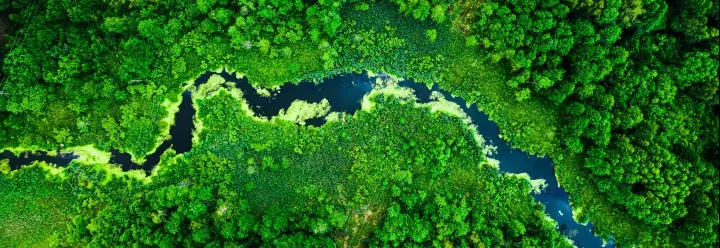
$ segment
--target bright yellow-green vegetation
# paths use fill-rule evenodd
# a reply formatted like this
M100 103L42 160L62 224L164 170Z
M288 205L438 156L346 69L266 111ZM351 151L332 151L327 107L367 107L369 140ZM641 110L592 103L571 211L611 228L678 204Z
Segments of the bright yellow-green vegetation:
M309 103L305 101L299 100L293 101L287 110L281 109L277 117L276 118L289 121L300 124L304 125L306 120L315 118L319 118L325 116L329 113L330 109L330 105L327 99L323 99L320 103Z
M4 160L0 160L0 173L4 174L8 174L10 171L9 159L2 159Z
M475 246L520 246L571 247L542 210L542 206L530 197L531 183L527 178L499 174L497 168L487 165L482 144L476 143L476 133L469 128L462 112L449 112L433 107L436 103L416 104L413 98L401 99L392 94L371 94L372 108L356 112L355 116L318 127L297 125L286 120L262 121L245 112L243 100L221 88L214 96L197 98L198 117L204 124L199 141L190 152L178 157L172 152L165 154L157 170L148 180L128 173L112 172L104 167L75 163L37 187L27 182L45 174L36 166L26 167L2 178L2 192L25 193L24 197L10 195L9 202L36 197L55 197L53 201L67 199L62 206L52 210L29 208L43 213L73 217L72 223L65 219L68 228L45 229L13 229L13 224L0 224L0 230L13 230L22 236L7 236L11 246L19 242L36 242L28 246L36 247L54 243L40 243L48 239L66 246L197 246L208 243L217 245L340 246L413 244L422 246L459 243ZM2 210L16 216L22 208L15 205L3 205ZM28 217L20 224L33 226ZM60 192L49 190L62 185Z
M451 1L447 0L229 1L219 0L175 1L36 1L0 0L0 41L3 58L0 79L0 145L14 152L91 146L102 152L116 148L141 161L165 139L174 107L184 89L194 89L199 115L194 151L182 155L166 154L158 172L169 178L145 186L136 174L90 190L107 176L122 177L127 174L74 164L62 174L75 186L73 195L88 201L62 238L71 245L170 246L292 245L310 241L321 246L335 244L403 245L412 242L433 246L483 244L489 246L565 246L539 216L539 205L528 202L527 188L487 167L471 167L478 164L491 164L474 145L478 139L462 119L409 104L410 95L373 96L377 103L366 101L361 112L353 118L330 114L331 123L318 129L255 117L242 98L242 93L216 77L197 89L189 84L202 73L224 69L247 77L256 87L272 88L285 83L319 79L336 74L366 70L437 85L483 110L499 126L503 139L528 153L551 156L557 166L558 181L567 189L582 221L594 221L596 234L625 246L717 247L720 162L718 98L720 58L720 10L715 0L574 1L526 0ZM2 175L3 196L24 199L38 195L56 195L43 180L26 181L10 188L21 177ZM493 228L486 230L476 226L442 222L473 215L464 210L470 205L504 207L515 200L517 212L484 207L477 221ZM50 231L17 228L12 235L23 233L45 240ZM3 204L4 211L28 214L24 206ZM103 164L107 156L94 156L82 162ZM290 205L298 196L313 199L302 206ZM270 206L283 203L295 207L285 212ZM49 211L27 220L54 219ZM467 186L444 191L460 178ZM445 140L435 141L436 133L422 134L447 130ZM292 170L301 165L296 174L273 172L274 168ZM251 181L268 170L278 176ZM414 158L416 146L431 158ZM382 143L386 137L396 137L395 143ZM296 188L313 181L317 187ZM340 202L337 197L341 191L349 194ZM461 193L480 195L466 200ZM357 228L357 236L342 230ZM407 135L388 130L411 130ZM15 189L31 193L16 196ZM278 200L265 198L279 192ZM496 220L481 216L506 216Z
M111 155L110 152L105 151L101 151L91 145L85 145L87 146L67 148L79 157L73 161L77 162L89 164L98 164L109 163Z

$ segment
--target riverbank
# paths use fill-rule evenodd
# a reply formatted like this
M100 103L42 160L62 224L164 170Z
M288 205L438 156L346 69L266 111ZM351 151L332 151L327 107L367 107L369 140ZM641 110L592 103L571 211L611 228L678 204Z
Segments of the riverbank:
M595 247L601 245L602 241L592 235L592 225L587 226L575 223L567 194L558 185L553 172L554 167L549 159L531 156L510 146L499 137L499 131L496 125L474 106L468 104L461 98L452 96L435 85L429 89L426 84L418 84L409 79L400 82L399 89L389 91L385 90L377 91L393 94L392 92L408 92L401 97L408 99L417 99L419 105L429 104L431 109L450 111L458 115L465 116L467 125L472 125L474 132L479 132L481 138L475 138L483 147L489 146L482 149L484 154L490 154L492 159L500 162L499 171L511 173L528 173L529 178L546 180L548 186L541 192L534 193L533 197L545 206L545 213L558 222L561 231L578 245L586 247ZM370 90L384 85L376 85L376 79L368 77L367 74L350 74L333 77L320 84L309 83L287 84L279 87L279 91L273 91L270 97L264 96L253 89L246 79L236 77L226 72L208 73L199 80L206 79L213 75L221 75L223 79L233 83L242 93L241 97L258 117L269 119L290 106L299 98L312 103L325 99L329 104L333 112L351 115L361 109L361 102L367 103L372 96ZM189 152L193 135L199 135L193 132L192 126L195 110L192 106L191 92L185 92L183 96L183 100L177 113L176 122L170 130L173 147L186 147L178 153ZM149 175L165 150L161 148L146 160L155 163L141 166ZM113 156L111 163L122 164L123 170L135 169L132 165L128 166L117 160L117 156ZM448 103L442 103L436 108L433 102L446 99ZM373 104L363 107L364 111L371 111ZM166 144L160 147L167 149ZM321 125L324 121L315 124Z
M599 24L600 19L585 15L584 5L577 8L561 3L513 8L524 3L511 1L469 2L432 6L432 15L424 8L402 5L403 1L376 1L371 3L303 2L290 9L272 3L249 5L206 1L196 6L159 2L142 6L130 2L111 4L89 1L85 7L50 5L46 0L32 2L14 1L11 9L19 14L17 36L26 36L4 56L0 89L0 147L32 147L42 150L91 145L110 152L112 147L137 160L153 152L168 151L164 157L172 157L165 120L174 116L168 113L168 102L179 103L180 94L188 84L177 83L219 68L243 72L256 93L257 89L273 89L288 82L299 85L302 80L319 82L329 75L363 70L382 71L429 85L436 84L487 113L498 124L499 137L527 153L547 155L557 162L557 180L568 190L582 222L594 220L596 230L605 240L613 237L621 246L711 246L717 242L718 215L717 27L709 21L717 14L658 0L628 11L618 11L628 6L613 6L605 9L608 13L643 13L637 21L618 26L624 15L609 15L608 23ZM203 133L214 126L195 119L195 132ZM219 144L238 139L238 133L230 133L215 140ZM273 144L258 144L233 151L262 150ZM546 26L534 31L517 21L532 20L534 24ZM243 105L239 110L251 115L252 106ZM126 170L144 167L133 162L128 163ZM521 232L523 226L513 225L514 231ZM259 90L265 98L272 92ZM199 110L203 104L192 102ZM99 162L108 156L97 156Z

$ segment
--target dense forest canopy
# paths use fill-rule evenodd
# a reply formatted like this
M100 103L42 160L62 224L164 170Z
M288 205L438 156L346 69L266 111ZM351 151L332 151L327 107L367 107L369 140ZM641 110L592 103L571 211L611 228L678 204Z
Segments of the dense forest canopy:
M453 1L434 0L388 1L248 1L202 0L194 1L0 0L0 42L2 46L0 86L0 148L51 150L92 144L102 150L121 149L139 160L159 146L173 121L167 119L187 84L203 72L223 68L245 74L252 84L270 87L289 82L318 79L337 73L362 70L383 71L437 85L475 104L497 122L506 141L528 152L550 156L556 162L559 181L569 192L580 219L593 221L601 238L614 238L618 245L671 246L714 246L718 244L720 160L718 89L720 9L717 1L703 0L664 1L660 0L631 1L521 0ZM367 230L370 244L397 244L417 238L394 232L405 227L391 224L427 220L437 221L435 208L422 209L392 195L385 200L387 216L377 230ZM177 170L196 164L209 170L226 170L246 165L222 156L250 156L224 150L203 154L190 153L167 167L189 177L203 175L212 179L210 210L221 205L219 185L232 183L214 173ZM167 194L161 181L150 186L128 179L122 183L111 180L102 206L116 206L112 188L130 183L142 196L133 197L134 207L140 210L178 207L169 203L152 203L159 194ZM514 245L556 241L557 236L536 222L529 242L507 233L496 239L498 233L474 233L487 244ZM42 170L29 168L2 178L3 193L27 188L26 182L10 187L12 180L40 180ZM145 230L151 223L118 223L86 208L76 210L83 222L95 219L109 225L137 225L127 230ZM102 228L84 230L79 226L66 242L91 243L101 239ZM465 188L431 193L458 205L464 200L456 192L472 192L485 196L476 184ZM98 176L73 185L98 184L105 174L75 164L63 174L88 173ZM483 170L473 173L507 188L516 183ZM325 236L300 233L286 240L310 238L322 243L336 238L327 232ZM539 212L528 207L516 220L523 225ZM106 214L133 215L125 209L108 208ZM327 228L338 230L349 225L330 221ZM50 186L38 185L34 194L45 194ZM508 192L518 199L530 199L522 192ZM217 223L206 215L198 224ZM466 199L464 204L481 204L480 199ZM261 232L257 224L245 233ZM250 211L239 206L237 217ZM226 134L235 139L244 138L243 134ZM307 204L337 204L331 200ZM104 197L86 195L92 202ZM230 202L246 196L227 196ZM500 231L521 230L515 225ZM323 192L307 188L308 195ZM407 116L404 112L396 110L392 115ZM180 218L198 217L185 212ZM440 236L474 238L468 230L467 236ZM394 151L410 157L410 151ZM299 230L308 226L297 226L286 230ZM423 189L409 187L411 194ZM257 242L265 235L254 233ZM326 218L323 212L311 218ZM358 185L373 183L359 180Z
M546 217L541 205L530 198L531 184L522 177L502 175L485 160L483 147L476 143L473 133L459 117L389 95L374 95L374 107L355 116L332 121L320 128L299 126L285 120L260 121L248 113L241 101L225 89L205 90L208 94L198 98L199 121L204 124L199 143L189 153L176 157L173 151L167 152L151 179L107 169L101 165L73 164L45 180L43 170L51 170L47 164L36 164L0 178L3 192L1 212L16 222L38 207L31 203L48 196L65 201L67 210L41 217L60 230L49 241L58 246L133 246L188 247L203 246L236 247L242 246L321 247L340 245L396 246L400 245L439 246L453 244L468 246L520 246L571 247ZM5 230L17 245L38 244L43 236L35 234L24 239L13 235L23 231ZM66 230L50 220L72 218ZM44 181L42 185L27 185L34 180ZM395 130L400 126L408 127L403 133ZM59 186L64 188L58 193L54 188ZM402 149L389 149L400 144Z

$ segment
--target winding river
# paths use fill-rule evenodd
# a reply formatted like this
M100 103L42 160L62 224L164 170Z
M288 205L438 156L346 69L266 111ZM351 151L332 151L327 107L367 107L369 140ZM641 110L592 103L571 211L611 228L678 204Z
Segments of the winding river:
M425 84L416 83L411 80L400 81L400 86L413 89L420 102L430 101L431 92L436 91L442 93L446 99L459 105L469 116L486 142L497 147L497 152L490 156L500 162L500 170L504 173L527 173L533 179L546 179L547 187L539 194L532 194L535 200L543 204L548 215L558 222L560 231L579 247L603 247L603 241L592 234L593 224L584 225L577 223L573 220L568 193L558 183L554 174L554 165L549 158L529 155L521 150L513 148L499 137L499 130L496 124L488 119L488 116L478 110L475 105L468 107L463 99L453 96L441 89L436 84L429 90ZM195 86L205 83L211 75L218 74L228 81L232 82L243 92L243 96L257 116L275 117L281 109L287 109L294 100L302 100L313 103L318 103L324 98L328 100L331 106L331 111L344 112L351 114L360 109L363 96L372 90L375 80L366 74L353 73L339 75L326 79L320 84L305 82L297 84L285 84L277 91L272 91L270 96L263 96L244 78L240 79L229 73L224 71L220 73L208 72L199 77L195 82ZM171 139L164 141L153 154L149 155L143 164L132 163L131 156L113 149L110 162L121 166L123 170L142 169L149 175L163 153L171 146L178 154L189 151L192 145L194 109L192 105L192 92L186 91L183 95L179 110L176 114L176 124L170 128ZM0 159L10 159L11 169L17 169L34 161L43 161L63 166L68 164L78 156L71 154L60 153L56 156L50 156L45 153L23 154L16 156L8 151L0 153ZM324 117L306 120L306 124L317 126L324 124ZM605 247L614 247L611 240Z

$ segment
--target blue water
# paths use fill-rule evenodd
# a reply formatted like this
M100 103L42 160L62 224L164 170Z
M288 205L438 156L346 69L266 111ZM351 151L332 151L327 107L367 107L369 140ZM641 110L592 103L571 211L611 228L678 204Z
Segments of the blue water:
M558 223L560 231L574 242L577 247L603 247L603 241L592 233L593 227L592 223L584 225L575 222L572 216L572 209L569 203L569 195L558 183L554 173L554 165L550 158L531 155L512 147L506 142L500 138L498 125L489 120L488 116L480 111L474 103L469 108L461 97L453 97L447 92L441 89L435 83L430 90L423 84L416 83L411 80L406 80L399 84L404 87L412 88L421 102L430 100L430 96L433 91L441 92L446 99L458 104L468 115L477 127L478 131L487 143L497 147L496 153L490 156L500 162L500 171L507 173L526 173L533 179L544 179L548 186L539 194L532 194L533 198L544 205L546 213ZM605 247L615 247L610 240Z
M467 107L466 103L461 97L454 97L434 84L431 90L426 85L409 80L400 82L400 86L412 88L420 102L428 102L433 91L441 92L446 99L460 105L477 127L479 132L488 143L497 147L496 153L490 156L500 162L500 171L507 173L526 173L533 179L545 179L547 186L540 194L532 194L535 200L543 204L546 212L551 218L557 221L561 232L573 241L577 247L603 247L603 241L592 233L593 226L591 222L585 225L574 222L568 194L558 183L554 173L554 165L549 158L530 155L518 149L513 148L506 142L500 138L499 127L474 105ZM285 84L276 92L269 97L259 96L251 85L245 78L240 79L226 72L219 73L225 79L232 82L243 91L243 96L256 114L262 116L271 117L277 115L280 109L288 108L294 100L304 100L308 102L318 103L325 97L331 104L331 111L341 111L351 114L360 108L363 96L371 91L375 81L366 74L345 74L325 79L320 85L310 82L302 82L296 85L292 84ZM204 83L212 73L203 75L202 80L196 81L196 85ZM307 124L316 125L324 123L323 119L317 119ZM611 241L605 247L614 247Z
M533 179L546 179L547 187L539 194L532 194L533 198L544 205L546 213L553 219L558 222L559 230L579 247L602 247L603 241L592 234L593 224L580 225L573 220L568 193L559 185L554 174L554 165L549 158L530 155L518 149L513 148L506 142L500 138L498 126L474 105L467 107L465 101L458 97L454 97L434 84L430 90L425 84L416 83L411 80L400 81L400 86L412 88L421 103L429 101L431 93L435 91L442 93L446 99L459 105L469 116L486 142L497 147L496 153L490 156L500 162L500 171L504 173L526 173ZM313 103L318 103L324 98L328 100L331 106L331 111L344 112L351 114L360 109L363 96L372 90L375 80L366 74L350 73L327 78L320 84L309 82L303 82L296 84L285 84L277 91L272 91L269 97L259 95L245 77L240 79L225 71L219 73L225 80L233 82L243 93L243 97L248 103L256 115L268 117L276 116L281 109L287 109L294 100L302 100ZM186 91L183 96L179 111L176 115L176 124L170 129L171 139L165 142L152 154L148 156L143 164L134 164L129 155L112 150L111 163L120 164L124 171L142 168L149 175L165 150L171 147L179 153L188 152L192 146L193 121L195 110L192 106L192 92ZM64 166L77 157L71 154L63 154L53 157L41 153L35 154L26 154L18 158L7 152L0 153L0 159L10 158L11 168L16 169L35 160L41 160ZM214 72L206 72L195 81L196 86L206 82ZM308 125L318 126L324 124L324 118L317 118L306 121ZM615 247L611 240L606 246Z
M270 117L277 116L281 109L287 109L294 100L301 100L312 103L319 103L323 99L327 99L331 106L330 112L343 112L351 114L360 109L363 96L372 90L375 81L367 76L367 74L345 74L329 77L324 79L323 83L303 82L296 84L283 84L278 91L271 91L270 97L259 95L254 87L244 77L240 79L233 75L224 71L218 74L223 77L226 81L233 82L243 93L243 97L247 102L255 114L259 116ZM196 87L203 84L215 73L209 72L199 77L195 82ZM324 116L306 121L306 124L317 126L324 124Z

